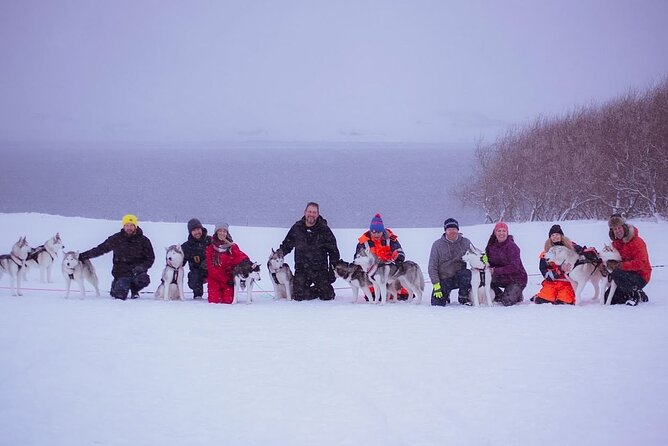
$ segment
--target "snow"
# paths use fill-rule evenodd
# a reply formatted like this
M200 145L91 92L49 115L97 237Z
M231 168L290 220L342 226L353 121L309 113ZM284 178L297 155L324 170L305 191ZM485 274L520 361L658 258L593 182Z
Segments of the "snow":
M201 301L156 302L149 293L134 301L115 301L108 296L79 298L77 290L65 301L59 263L53 270L54 284L39 284L39 272L31 271L22 297L11 297L6 274L0 281L0 443L8 445L358 445L577 445L664 445L668 440L666 423L668 393L666 267L656 267L646 290L651 302L634 307L621 306L603 307L589 300L594 289L585 289L587 301L576 307L524 304L514 307L474 308L452 305L445 308L429 306L429 283L423 304L353 305L350 290L339 280L335 302L273 302L265 265L271 248L279 245L288 228L230 227L231 232L242 249L264 266L255 304L213 305ZM120 222L26 213L0 215L0 246L5 253L24 234L36 246L59 231L68 250L87 250L120 228ZM509 224L531 278L525 300L539 289L537 258L552 222ZM148 291L154 291L163 263L164 247L186 240L186 224L143 222L139 224L153 243L157 257ZM409 258L426 268L431 243L441 235L441 228L395 229ZM566 234L579 243L600 248L607 240L607 223L598 221L561 222ZM652 265L666 265L668 257L665 247L667 223L636 221L636 225L649 247ZM360 229L334 229L343 258L350 261ZM479 247L484 247L492 225L463 226L461 231ZM110 289L111 254L93 260L104 290Z

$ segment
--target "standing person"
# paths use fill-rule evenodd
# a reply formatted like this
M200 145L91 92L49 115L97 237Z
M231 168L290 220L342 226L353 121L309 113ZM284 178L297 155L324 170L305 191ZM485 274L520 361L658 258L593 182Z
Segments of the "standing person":
M564 246L569 249L575 251L581 251L580 247L572 242L569 238L565 236L560 225L556 224L549 229L548 238L545 243L543 252L540 253L539 268L544 278L541 289L532 299L537 304L551 303L554 304L569 304L571 305L575 303L575 293L571 283L568 279L565 272L560 269L554 262L547 262L544 257L548 250L554 246Z
M319 205L314 202L308 202L304 212L304 216L291 227L280 247L286 255L295 250L294 258L295 270L293 285L294 299L299 301L316 299L327 300L334 299L335 293L332 284L335 280L331 264L339 260L340 256L336 239L327 222L319 213Z
M139 291L150 284L150 278L147 272L153 264L155 259L154 251L151 242L143 233L142 229L138 225L137 216L128 213L122 219L122 230L108 237L105 241L93 248L79 254L79 260L91 259L113 251L113 262L112 273L113 279L110 292L111 296L117 299L126 300L129 292L131 299L139 298Z
M507 223L499 222L495 226L493 232L490 237L485 250L487 254L490 267L492 267L492 275L491 286L498 300L505 306L515 305L523 300L523 291L527 284L528 280L527 274L521 260L520 253L520 249L515 243L512 235L509 235Z
M444 221L444 234L432 244L428 266L428 274L433 285L431 305L436 306L444 306L450 303L449 293L454 289L458 289L458 300L460 304L471 306L470 296L472 275L462 257L472 245L470 240L460 235L458 222L453 218L449 218Z
M647 302L648 298L643 289L650 280L652 270L645 241L640 237L638 229L629 223L619 214L613 214L608 221L609 234L613 247L619 251L622 260L616 265L613 260L608 262L608 268L614 267L611 276L617 287L611 303L616 304L624 303L630 306L635 306L641 302ZM607 298L608 290L605 297Z
M368 245L371 252L378 257L381 262L394 262L400 265L405 259L405 254L396 234L389 228L385 228L382 218L380 214L376 214L371 220L369 230L363 233L358 239L355 256ZM408 300L408 290L401 288L397 297L398 300ZM375 297L375 291L372 286L371 290Z
M234 285L233 268L245 260L249 261L248 257L238 246L233 240L229 232L229 225L226 223L220 223L215 226L215 230L210 243L206 248L205 254L208 273L208 299L209 303L218 303L231 304L234 300Z
M207 230L197 218L193 218L188 221L187 226L189 234L187 241L181 245L184 254L184 258L188 263L189 267L188 280L188 286L193 292L193 299L201 299L203 295L203 289L204 285L207 281L207 266L205 258L206 247L211 243L211 236L207 235Z

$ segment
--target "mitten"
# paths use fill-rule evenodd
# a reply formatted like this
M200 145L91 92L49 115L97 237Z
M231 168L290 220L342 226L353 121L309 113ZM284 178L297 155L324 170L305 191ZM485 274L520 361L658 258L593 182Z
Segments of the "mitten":
M443 297L443 294L440 283L437 283L433 285L432 296L433 298L437 298L439 299Z

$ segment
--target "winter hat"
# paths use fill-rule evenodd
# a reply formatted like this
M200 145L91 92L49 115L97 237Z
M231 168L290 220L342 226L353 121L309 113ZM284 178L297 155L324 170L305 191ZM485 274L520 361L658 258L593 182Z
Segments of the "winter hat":
M187 224L188 232L192 232L195 229L199 228L203 229L203 227L200 221L196 218L193 218L189 220Z
M444 230L446 230L449 228L456 228L458 231L459 229L458 221L453 218L449 218L444 221Z
M385 230L382 218L380 214L376 214L372 220L371 221L369 229L372 231L381 232Z
M138 226L138 221L136 216L132 214L127 214L122 217L122 226L124 226L129 223L132 224L136 227Z
M217 233L219 229L224 229L229 232L229 225L226 223L219 223L215 225L214 234L216 231Z
M549 231L548 236L550 236L555 233L557 233L563 236L564 236L563 230L561 229L560 225L556 224L552 226Z
M609 229L610 228L626 225L626 221L624 218L621 214L613 214L610 218L608 222Z
M497 229L501 228L505 228L505 229L508 233L508 225L504 222L499 222L494 226L494 230L492 231L496 232Z

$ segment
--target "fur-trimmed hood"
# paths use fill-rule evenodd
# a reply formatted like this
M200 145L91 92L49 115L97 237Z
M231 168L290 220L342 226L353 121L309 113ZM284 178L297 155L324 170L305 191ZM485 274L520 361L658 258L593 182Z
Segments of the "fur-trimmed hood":
M623 243L627 243L630 241L636 236L638 235L638 230L634 225L627 223L622 224L624 231L624 235L622 239ZM612 227L609 230L609 236L612 241L616 240L614 234Z

